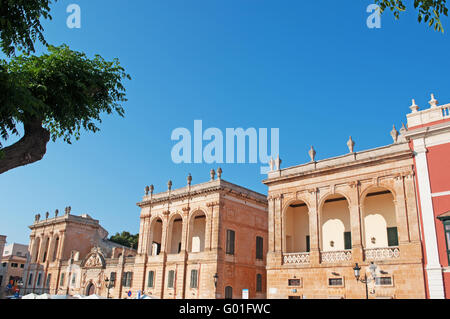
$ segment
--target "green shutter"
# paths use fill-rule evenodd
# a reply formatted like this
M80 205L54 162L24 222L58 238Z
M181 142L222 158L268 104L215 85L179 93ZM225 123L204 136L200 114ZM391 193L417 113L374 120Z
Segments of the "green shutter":
M347 249L352 249L352 243L351 236L351 232L344 232L344 249L349 250Z
M148 275L149 276L148 279L148 287L152 288L154 285L154 271L150 271Z
M308 234L306 237L306 252L310 252L310 237Z
M397 227L389 227L387 228L388 242L388 246L398 246L398 232Z
M227 249L226 253L232 255L234 255L235 236L235 232L232 230L227 230Z

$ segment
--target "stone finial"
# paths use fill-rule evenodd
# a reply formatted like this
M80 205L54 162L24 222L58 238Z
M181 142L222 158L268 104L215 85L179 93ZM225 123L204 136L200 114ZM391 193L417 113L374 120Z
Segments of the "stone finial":
M281 166L282 160L281 160L279 155L277 155L277 159L276 157L275 162L276 170L281 170Z
M65 215L69 215L71 211L71 207L69 206L65 208Z
M409 108L411 109L412 113L414 113L418 112L419 108L418 105L416 105L415 99L412 99L412 104Z
M217 171L217 176L220 181L221 179L221 177L223 172L220 166Z
M173 184L171 180L169 180L167 186L168 186L168 190L170 191L172 187Z
M393 125L393 128L391 132L390 133L391 137L393 138L393 142L396 143L397 143L399 134L395 127L395 125Z
M355 142L353 141L351 136L350 136L348 141L347 144L350 153L353 153L354 151Z
M49 214L48 210L45 215L46 217L47 220L49 216Z
M312 145L311 148L309 152L308 153L311 159L311 162L315 162L316 151L315 150Z
M190 172L187 177L187 181L189 186L191 185L192 181L192 176Z
M275 160L274 162L273 158L272 156L269 162L270 167L270 171L273 172L274 170Z
M403 122L402 123L402 128L400 130L400 134L403 135L408 131Z
M154 191L154 185L153 184L149 186L150 194L152 195Z
M40 218L40 214L36 214L35 217L35 222L39 222Z
M57 208L55 211L55 218L58 217L59 211Z
M213 169L211 169L210 173L211 179L212 182L215 178L215 170Z
M431 94L431 100L429 102L430 106L433 107L437 107L438 102L435 98L434 94Z
M149 186L146 186L145 189L145 195L148 196L149 194L150 189Z

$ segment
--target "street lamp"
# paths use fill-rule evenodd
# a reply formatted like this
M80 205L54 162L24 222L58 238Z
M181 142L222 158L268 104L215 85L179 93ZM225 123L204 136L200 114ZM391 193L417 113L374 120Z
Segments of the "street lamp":
M218 279L219 277L217 273L215 273L214 277L213 275L214 280L214 284L217 289L217 285Z
M361 273L360 275L361 267L357 264L359 263L356 263L354 269L353 267L355 277L357 281L361 282L365 284L366 292L366 299L368 299L368 283L376 280L376 273L377 265L375 265L372 261L370 265L369 264L369 268L371 275L372 279L368 278L366 273L364 273L364 278L361 278Z
M113 286L113 284L114 283L110 282L109 278L106 277L105 280L107 291L107 299L109 299L109 292L110 288L114 287Z

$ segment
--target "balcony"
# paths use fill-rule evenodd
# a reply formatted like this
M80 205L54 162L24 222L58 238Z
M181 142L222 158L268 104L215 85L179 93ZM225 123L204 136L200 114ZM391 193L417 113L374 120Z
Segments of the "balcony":
M366 261L367 260L373 261L382 260L396 259L400 258L400 251L399 247L386 247L388 248L383 248L365 249L364 252Z
M310 253L308 252L305 252L301 253L283 253L283 264L303 265L306 265L310 263Z
M333 251L321 252L320 254L321 258L321 262L326 263L338 263L350 261L352 260L352 251L350 250L345 250L341 251Z

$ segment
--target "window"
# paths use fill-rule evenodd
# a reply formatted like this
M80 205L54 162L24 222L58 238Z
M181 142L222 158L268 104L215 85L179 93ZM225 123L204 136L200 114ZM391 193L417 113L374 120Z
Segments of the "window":
M23 269L24 268L24 264L21 264L20 267L21 268Z
M263 238L258 236L256 238L256 259L259 260L263 260Z
M38 275L36 286L40 286L41 282L41 278L42 274L40 272Z
M343 287L344 285L343 278L329 278L328 281L328 286L333 287Z
M226 254L233 255L234 255L235 251L235 231L231 230L227 230L226 247Z
M51 278L51 274L48 274L47 276L46 287L50 287Z
M233 290L231 286L227 286L226 288L225 286L225 299L232 299L233 297Z
M351 236L351 232L344 232L344 249L347 250L352 249L352 243Z
M392 277L389 277L386 276L382 277L376 277L375 282L376 285L381 286L391 286L393 285L392 281Z
M30 286L32 284L33 274L31 273L30 272L28 284Z
M155 275L154 271L149 271L148 276L148 285L146 285L150 288L153 288L154 286L154 273Z
M72 282L71 282L73 286L75 284L76 280L76 274L73 274L72 277Z
M181 251L181 242L179 242L178 247L178 251L176 252L180 253Z
M65 274L63 273L61 273L60 280L60 284L58 285L63 286L64 286L64 280Z
M301 279L288 279L288 286L297 286L297 287L301 286Z
M116 272L111 272L110 277L110 285L112 287L110 288L115 287L116 281Z
M450 263L450 220L445 220L444 223L444 228L446 243L447 250L447 254L449 265Z
M170 288L174 288L174 280L175 272L174 270L170 270L168 273L168 283L167 287Z
M22 256L22 254L19 250L16 254L18 255L16 256Z
M7 265L7 263L5 262L1 264L3 265L1 266L6 267Z
M310 252L310 237L308 234L306 237L306 252Z
M13 268L17 268L18 266L18 264L16 263L11 263L11 267Z
M125 287L131 287L132 281L132 277L133 273L131 272L125 272L123 275L122 281L122 285Z
M397 227L388 227L387 230L388 242L388 246L398 246L398 232Z
M257 274L256 279L256 292L262 292L262 276L261 274Z
M191 270L191 277L190 284L190 288L198 288L198 271L196 269L192 269L194 270Z

